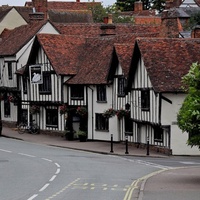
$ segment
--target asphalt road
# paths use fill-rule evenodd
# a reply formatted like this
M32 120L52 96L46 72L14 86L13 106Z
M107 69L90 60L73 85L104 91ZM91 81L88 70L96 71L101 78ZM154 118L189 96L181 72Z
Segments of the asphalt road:
M0 175L1 179L0 186L0 194L1 200L48 200L52 199L59 200L114 200L131 200L137 196L137 187L139 183L138 180L146 175L159 170L158 168L117 156L97 154L53 147L15 140L7 138L1 138L0 143Z

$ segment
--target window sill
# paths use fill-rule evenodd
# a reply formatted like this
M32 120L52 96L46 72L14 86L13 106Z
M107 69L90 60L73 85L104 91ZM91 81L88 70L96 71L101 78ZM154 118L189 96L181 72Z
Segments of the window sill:
M109 132L109 130L105 130L95 129L95 131L102 132Z
M148 112L151 110L148 108L142 108L141 111Z
M80 97L71 97L71 100L84 100L84 98Z
M46 127L47 127L50 128L48 127L53 128L58 128L58 125L46 125Z
M103 101L97 100L97 103L107 103L107 101Z
M41 92L40 90L39 94L44 95L50 95L52 93L50 92Z

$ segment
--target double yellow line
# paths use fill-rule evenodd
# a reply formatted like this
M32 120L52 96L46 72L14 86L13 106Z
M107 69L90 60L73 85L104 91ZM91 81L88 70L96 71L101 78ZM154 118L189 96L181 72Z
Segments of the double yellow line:
M138 188L138 184L142 181L151 177L158 174L168 170L169 169L164 169L157 171L144 176L134 181L133 182L127 191L123 200L131 200L133 191Z

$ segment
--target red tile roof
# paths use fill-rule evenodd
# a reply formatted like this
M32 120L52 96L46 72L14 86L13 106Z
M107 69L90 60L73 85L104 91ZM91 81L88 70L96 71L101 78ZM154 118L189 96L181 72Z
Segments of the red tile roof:
M141 38L136 40L136 47L134 52L137 53L137 46L139 49L139 51L144 62L144 65L150 78L152 84L155 91L160 92L179 92L183 90L181 88L182 84L181 80L183 76L188 72L192 63L196 62L200 62L200 53L199 49L200 45L200 39L177 39L155 38ZM133 64L135 59L137 60L137 56L133 58ZM132 66L132 70L135 66Z
M48 10L55 9L76 10L88 10L89 7L94 6L101 5L101 3L99 2L72 2L56 1L49 1L47 2ZM32 7L32 2L27 2L24 4L28 7Z
M107 24L95 23L82 23L76 24L72 23L66 24L60 24L54 23L54 24L61 34L74 35L96 36L103 34L103 30L100 28L105 25ZM113 31L114 34L122 34L141 33L151 33L158 34L160 30L160 26L156 25L135 25L128 23L129 24L124 23L126 24L112 24L116 27L115 28Z
M50 61L51 64L57 74L62 75L75 75L77 72L79 65L80 67L79 59L82 53L83 46L85 42L85 38L80 36L80 37L71 36L63 35L43 34L37 34L37 39L47 56Z
M117 43L130 43L130 45L125 46L117 47L117 52L120 59L118 59L122 62L123 68L126 74L128 70L128 63L130 60L125 61L126 57L128 59L130 55L132 50L132 46L131 44L134 44L135 40L138 35L136 34L127 34L125 35L120 35L103 37L93 38L88 38L86 39L86 43L82 55L79 59L81 64L76 76L75 76L66 83L71 84L106 84L107 82L107 78L110 72L110 67L113 57L113 52L114 44ZM126 48L127 52L123 55L123 53Z
M117 56L120 64L122 68L122 72L123 72L125 77L129 76L128 75L128 74L130 67L131 61L133 53L134 43L130 44L125 44L126 43L122 44L116 44L114 45Z
M25 45L26 45L29 40L34 37L37 33L47 22L48 21L37 21L30 24L21 26L9 31L8 30L2 34L3 38L2 43L1 41L0 56L7 56L14 55Z

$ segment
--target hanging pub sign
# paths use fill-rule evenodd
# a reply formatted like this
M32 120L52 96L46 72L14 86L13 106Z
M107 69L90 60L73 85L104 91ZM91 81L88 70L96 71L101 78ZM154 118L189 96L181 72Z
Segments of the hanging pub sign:
M29 65L30 78L30 82L33 84L42 84L43 82L42 76L42 72L41 65L31 65L30 67Z

